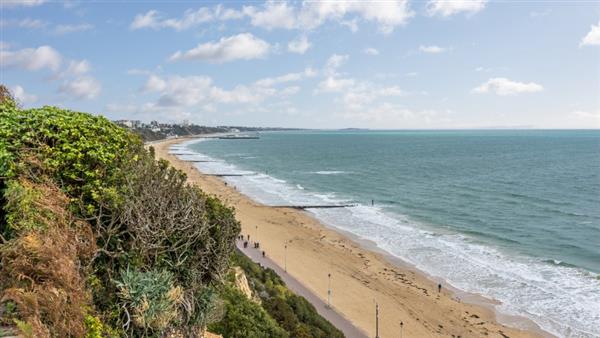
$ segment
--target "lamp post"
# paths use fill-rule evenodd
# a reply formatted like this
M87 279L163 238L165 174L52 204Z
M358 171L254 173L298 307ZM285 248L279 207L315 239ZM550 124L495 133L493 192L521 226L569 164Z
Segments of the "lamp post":
M285 241L284 244L284 270L287 274L287 241Z
M378 303L376 303L376 319L375 326L376 334L375 338L379 338L379 327L378 323L379 317L379 312Z
M330 308L331 308L331 273L328 273L328 300L327 307Z

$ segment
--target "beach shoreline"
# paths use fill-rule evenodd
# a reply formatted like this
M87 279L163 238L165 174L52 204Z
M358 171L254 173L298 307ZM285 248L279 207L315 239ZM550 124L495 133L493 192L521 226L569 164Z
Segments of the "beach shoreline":
M439 336L470 337L482 336L499 337L546 337L551 335L541 329L533 322L523 317L511 317L497 313L493 307L494 301L485 297L464 292L444 285L440 294L437 289L437 279L424 273L402 260L378 248L376 244L322 223L308 212L287 208L275 208L263 205L240 193L217 177L203 174L189 162L183 161L168 153L171 146L194 138L192 137L160 141L150 145L155 148L156 157L168 160L176 168L185 171L191 184L197 184L208 194L217 196L227 205L236 208L236 216L242 225L242 234L254 241L258 236L261 248L280 267L287 266L287 272L322 299L327 300L328 273L332 275L332 306L355 325L371 336L375 335L375 303L379 305L379 333L381 337L400 335L400 320L404 323L402 332L408 336L429 337Z

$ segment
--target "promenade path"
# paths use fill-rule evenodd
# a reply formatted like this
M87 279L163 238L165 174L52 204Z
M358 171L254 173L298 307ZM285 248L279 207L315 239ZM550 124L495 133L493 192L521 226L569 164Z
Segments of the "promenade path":
M295 293L303 297L311 303L316 309L318 313L330 322L337 328L344 333L347 338L366 338L367 334L353 325L349 320L344 317L333 308L328 308L326 302L320 298L302 284L269 258L267 252L267 257L262 257L262 251L254 248L249 245L247 249L243 247L243 241L237 239L236 244L238 249L253 261L264 267L270 268L276 272L285 283L287 287Z

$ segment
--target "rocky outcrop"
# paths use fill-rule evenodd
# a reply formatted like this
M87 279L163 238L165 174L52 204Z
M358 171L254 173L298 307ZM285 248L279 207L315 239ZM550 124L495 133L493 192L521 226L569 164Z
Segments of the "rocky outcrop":
M235 277L235 285L248 299L260 304L260 298L254 295L248 283L247 277L244 272L239 266L234 267Z

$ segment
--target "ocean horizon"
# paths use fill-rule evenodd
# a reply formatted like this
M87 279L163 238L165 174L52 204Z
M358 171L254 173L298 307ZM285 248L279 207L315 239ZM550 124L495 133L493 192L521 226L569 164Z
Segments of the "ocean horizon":
M485 296L501 302L494 307L502 314L527 317L548 332L560 336L581 337L600 336L600 208L600 131L588 130L410 130L392 131L356 130L272 132L262 133L259 140L191 140L177 147L190 152L181 158L215 160L195 164L203 173L248 175L225 178L227 182L258 202L269 205L349 203L357 206L338 209L310 209L311 213L324 224L374 242L378 247L460 290Z

